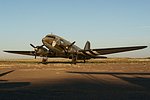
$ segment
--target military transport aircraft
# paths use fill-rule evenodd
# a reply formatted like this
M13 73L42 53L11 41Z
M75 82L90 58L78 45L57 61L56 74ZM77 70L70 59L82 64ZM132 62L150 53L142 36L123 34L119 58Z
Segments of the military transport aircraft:
M95 49L91 49L90 47L90 43L88 40L86 43L84 49L80 49L79 47L75 45L75 41L73 42L72 43L64 39L63 38L53 34L49 34L43 38L42 41L43 45L39 46L34 46L33 44L29 44L34 48L34 51L3 51L5 52L18 54L27 55L35 56L35 60L37 55L38 56L43 57L43 58L42 62L45 63L47 61L48 57L55 57L67 58L72 59L72 63L75 64L76 64L77 60L85 60L83 61L93 58L108 58L104 56L101 55L111 54L116 53L129 51L141 49L148 47L146 46L139 46L127 47L111 48Z

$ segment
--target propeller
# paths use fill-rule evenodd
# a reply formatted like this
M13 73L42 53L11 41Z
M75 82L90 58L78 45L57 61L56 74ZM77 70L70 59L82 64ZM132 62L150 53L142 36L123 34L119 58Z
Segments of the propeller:
M32 44L29 45L32 46L34 48L34 52L35 58L36 59L37 54L38 50L44 46L44 45L39 46L35 46Z
M76 64L76 63L78 56L77 51L74 51L72 54L72 63L75 64ZM69 50L75 43L75 41L73 42L68 46L67 46L65 51L67 55Z
M67 48L69 49L75 44L75 40L74 42L70 44Z
M32 44L29 45L32 46L33 48L37 48Z
M68 46L67 46L65 51L66 53L67 54L69 50L75 43L75 41L72 43Z

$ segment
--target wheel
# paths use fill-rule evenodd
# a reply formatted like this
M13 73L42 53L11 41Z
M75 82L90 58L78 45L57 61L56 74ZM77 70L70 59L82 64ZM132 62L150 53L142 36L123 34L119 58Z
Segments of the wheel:
M47 57L43 57L42 62L43 64L47 64L46 63L48 59Z
M77 58L77 56L73 55L72 58L72 64L76 64Z

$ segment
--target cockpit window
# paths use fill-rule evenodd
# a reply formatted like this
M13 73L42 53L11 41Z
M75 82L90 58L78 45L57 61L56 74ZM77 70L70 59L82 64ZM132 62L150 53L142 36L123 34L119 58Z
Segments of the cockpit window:
M47 37L55 39L55 36L53 36L47 35L49 36L45 36Z
M64 41L62 40L59 41L61 42L59 43L64 44Z

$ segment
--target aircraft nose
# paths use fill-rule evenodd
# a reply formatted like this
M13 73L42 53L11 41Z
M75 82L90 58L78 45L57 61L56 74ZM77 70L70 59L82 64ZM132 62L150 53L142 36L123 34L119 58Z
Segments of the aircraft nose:
M42 39L43 45L45 46L49 49L55 52L60 52L62 51L56 48L57 42L56 37L55 39L53 38L46 37Z
M48 44L52 44L53 41L54 40L46 37L42 39L42 41L44 45L48 43Z

